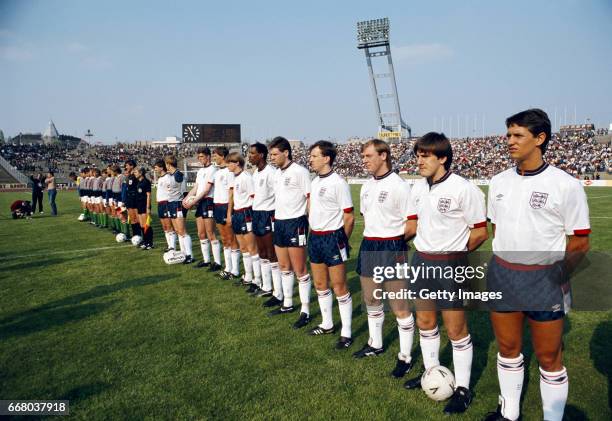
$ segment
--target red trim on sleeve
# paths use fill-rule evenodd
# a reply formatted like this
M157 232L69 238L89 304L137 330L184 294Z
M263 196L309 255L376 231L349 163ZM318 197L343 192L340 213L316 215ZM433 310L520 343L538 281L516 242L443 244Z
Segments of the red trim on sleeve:
M255 196L256 195L252 194L251 193L250 198L254 198Z
M416 215L409 215L407 218L407 220L418 220L418 215L414 214Z
M310 193L307 193L306 196L306 198L309 198L310 197Z
M231 190L235 189L233 187L229 187L230 191Z
M343 209L344 213L349 213L353 212L354 208L352 207L348 208Z
M591 229L580 229L578 230L574 230L574 235L577 236L587 236L591 233Z
M474 228L480 228L487 227L487 221L482 221L484 222L480 222L476 224L474 224Z
M214 182L209 181L208 184L214 185Z

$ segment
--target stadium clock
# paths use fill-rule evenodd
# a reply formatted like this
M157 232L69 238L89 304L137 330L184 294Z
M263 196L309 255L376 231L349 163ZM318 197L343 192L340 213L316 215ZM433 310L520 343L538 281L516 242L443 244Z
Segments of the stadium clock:
M201 135L200 126L195 124L183 124L183 138L185 142L197 143L201 140Z

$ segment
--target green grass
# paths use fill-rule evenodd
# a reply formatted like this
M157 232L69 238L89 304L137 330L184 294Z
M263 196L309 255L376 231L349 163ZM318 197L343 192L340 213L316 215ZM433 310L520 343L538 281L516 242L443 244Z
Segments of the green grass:
M60 192L58 196L59 218L46 215L28 220L10 220L5 210L15 198L28 198L28 193L4 193L0 195L0 334L0 399L69 399L72 416L81 419L235 419L239 418L390 419L420 420L441 418L442 404L428 400L422 392L407 392L389 376L399 349L394 319L388 315L384 333L387 352L377 359L355 360L346 352L334 351L335 336L313 338L289 328L297 315L268 319L258 299L248 298L242 290L205 272L180 265L168 267L162 261L160 247L147 253L115 242L111 233L76 221L79 211L76 192ZM611 420L612 364L608 356L612 342L612 312L574 312L566 319L565 360L571 379L566 419ZM471 383L477 397L462 420L477 419L496 406L498 389L495 360L496 348L487 313L470 311L469 323L476 350ZM611 215L612 189L588 188L593 230L592 249L609 252L612 245ZM537 363L526 335L525 349L528 365L522 408L525 420L541 419ZM349 276L354 299L354 350L367 341L367 321L361 305L353 251ZM443 365L451 366L451 348L443 335L441 357ZM354 250L358 248L363 226L359 220L351 242ZM159 226L155 224L157 245L163 244ZM315 321L320 320L316 299L313 295ZM416 341L414 353L420 370L421 360ZM193 214L189 216L190 231L195 238ZM352 186L356 203L358 186Z

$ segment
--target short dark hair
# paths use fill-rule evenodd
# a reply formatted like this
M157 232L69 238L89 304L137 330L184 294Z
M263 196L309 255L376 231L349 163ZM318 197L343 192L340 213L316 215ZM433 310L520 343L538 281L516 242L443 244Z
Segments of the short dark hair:
M197 152L197 154L202 154L206 156L210 156L211 154L211 152L209 148L207 147L198 147Z
M288 151L288 157L291 161L292 159L292 150L291 146L289 142L286 138L280 136L276 136L270 143L268 147L268 149L277 148L280 152Z
M50 170L47 172L52 176L54 176L54 172Z
M546 151L547 147L551 137L551 124L547 113L540 109L534 108L517 113L511 116L506 119L506 127L508 128L513 125L527 128L532 135L537 137L541 133L545 133L546 138L540 147L543 155Z
M178 161L175 155L169 154L171 155L166 155L164 158L164 163L165 161L166 165L170 165L176 168L178 164Z
M448 171L451 166L453 158L453 151L449 140L443 133L429 132L417 140L414 145L413 150L415 156L418 152L433 153L436 157L441 158L445 157L447 158L444 164L444 168Z
M214 149L214 153L218 155L223 157L223 158L227 157L227 156L229 152L228 148L224 146L219 146Z
M126 160L124 164L126 165L128 164L132 166L133 168L136 167L136 163L133 159L130 159Z
M166 170L166 166L164 160L160 159L158 159L154 162L154 166L156 166L163 169L165 172Z
M259 153L263 155L263 159L266 160L267 158L268 151L267 147L263 144L259 142L257 142L250 145L250 148L255 148L258 154Z
M337 153L336 147L333 143L324 140L320 140L310 146L309 151L310 153L313 149L318 148L321 152L322 156L330 158L329 165L332 166L335 160Z

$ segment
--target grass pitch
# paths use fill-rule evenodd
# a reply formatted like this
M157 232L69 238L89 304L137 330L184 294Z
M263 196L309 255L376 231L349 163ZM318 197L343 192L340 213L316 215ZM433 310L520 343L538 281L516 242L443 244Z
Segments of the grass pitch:
M76 192L58 192L59 218L45 214L29 220L10 220L7 207L15 199L29 199L29 193L0 193L0 399L69 399L71 416L80 419L282 419L393 419L418 420L442 418L443 403L432 402L421 392L404 391L402 383L389 377L398 351L396 321L388 314L384 332L387 352L379 357L355 361L350 355L368 339L366 313L362 311L359 282L353 268L364 224L359 217L351 242L353 249L349 275L354 308L353 330L356 341L348 353L333 350L336 336L312 337L290 328L297 314L268 319L259 299L247 297L243 290L191 266L166 266L161 259L163 238L158 224L154 225L158 248L148 252L115 243L112 233L75 220L80 212ZM612 362L609 355L612 344L612 312L573 312L566 318L565 361L571 380L566 419L612 420ZM475 398L467 413L455 419L476 420L497 406L496 348L487 313L471 311L468 319L475 348L472 381ZM592 219L592 250L612 250L612 189L591 187L587 189ZM524 345L527 367L522 408L524 420L541 419L537 363L527 336ZM451 367L452 350L443 333L441 363ZM409 376L421 371L421 359L416 334L414 354L418 366ZM312 299L314 323L321 321L314 293ZM193 212L189 216L189 232L196 239ZM353 198L357 207L359 186L353 186ZM194 254L199 257L199 248L194 240ZM340 322L334 302L334 321Z

